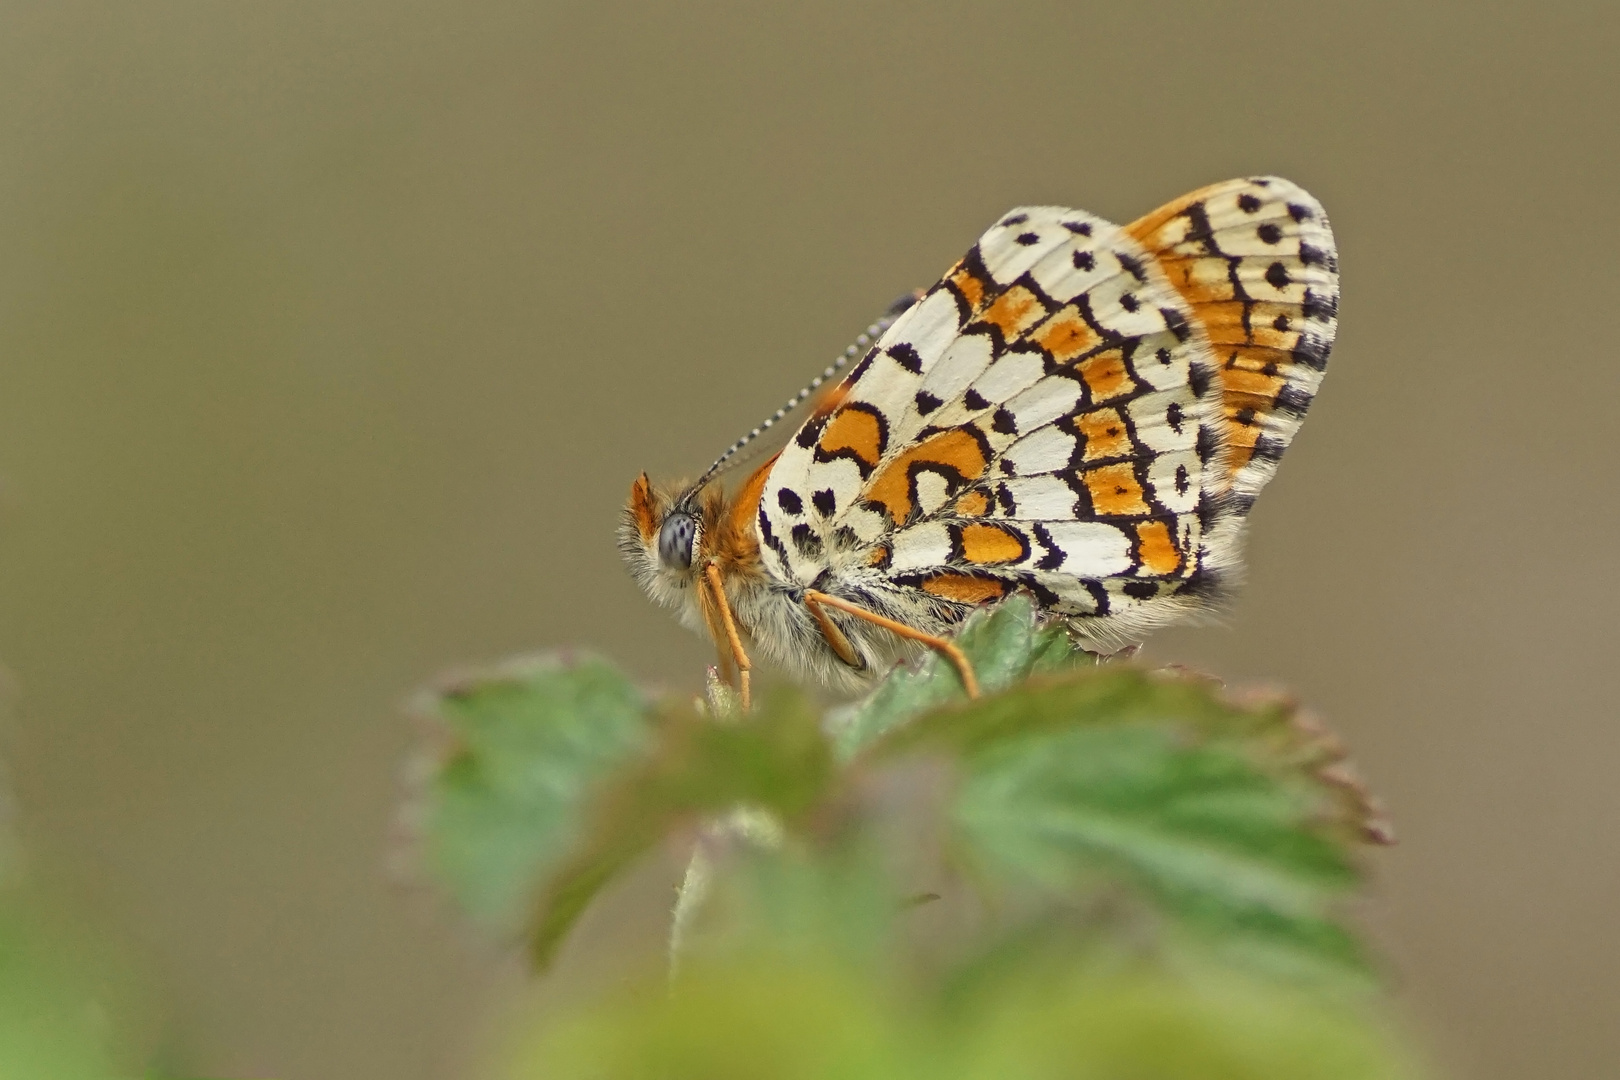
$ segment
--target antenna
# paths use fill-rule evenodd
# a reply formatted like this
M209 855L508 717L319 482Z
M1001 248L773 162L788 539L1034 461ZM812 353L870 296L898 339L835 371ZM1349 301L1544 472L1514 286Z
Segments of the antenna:
M791 398L771 416L734 443L719 457L689 490L696 492L717 476L737 453L789 414L825 383L836 375L853 359L859 356L909 309L919 298L919 294L907 294L898 300L877 320L866 328L842 354L818 376Z

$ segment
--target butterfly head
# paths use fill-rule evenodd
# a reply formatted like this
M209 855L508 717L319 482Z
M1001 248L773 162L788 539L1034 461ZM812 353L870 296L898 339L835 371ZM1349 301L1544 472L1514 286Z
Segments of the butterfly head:
M708 565L715 564L728 582L756 576L759 572L758 544L753 525L761 492L773 458L758 468L729 498L720 483L709 480L666 488L653 485L644 473L633 484L619 530L619 546L633 577L656 602L679 609L692 602L695 583Z
M668 488L653 485L644 473L634 483L619 528L618 544L632 575L652 599L666 606L680 608L691 602L693 587L707 562L714 558L713 548L723 510L723 497L718 485L684 485Z

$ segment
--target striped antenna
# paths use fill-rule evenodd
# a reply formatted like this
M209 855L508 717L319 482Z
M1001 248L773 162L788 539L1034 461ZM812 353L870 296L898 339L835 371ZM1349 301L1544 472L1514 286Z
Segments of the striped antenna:
M689 490L695 493L722 472L730 460L741 450L789 414L829 380L839 373L852 360L860 356L876 340L919 298L915 295L907 294L890 307L883 316L867 327L835 361L773 414L728 448Z

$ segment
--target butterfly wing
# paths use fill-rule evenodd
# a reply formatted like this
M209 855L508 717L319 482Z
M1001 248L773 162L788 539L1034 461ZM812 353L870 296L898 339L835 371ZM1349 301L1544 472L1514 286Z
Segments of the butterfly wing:
M1296 428L1326 352L1305 329L1257 333L1256 318L1309 320L1307 296L1327 294L1321 281L1283 283L1241 243L1262 223L1295 226L1272 254L1302 280L1323 267L1309 253L1322 250L1331 267L1331 237L1314 201L1284 181L1264 179L1206 189L1124 229L1082 212L1052 207L1020 208L1004 217L880 340L839 388L837 402L804 425L774 465L765 485L758 520L766 566L781 580L834 592L925 624L947 623L965 607L1025 586L1053 612L1085 621L1102 637L1122 639L1205 602L1236 555L1234 528ZM1258 217L1233 218L1227 210L1251 190L1267 192ZM1245 365L1276 365L1267 399ZM1238 350L1228 377L1217 349ZM1296 220L1288 200L1312 212Z
M1125 231L1150 251L1182 297L1218 357L1231 488L1240 509L1245 511L1271 476L1318 390L1335 337L1339 292L1336 250L1329 222L1320 204L1301 188L1279 177L1261 177L1228 181L1192 192L1127 226Z

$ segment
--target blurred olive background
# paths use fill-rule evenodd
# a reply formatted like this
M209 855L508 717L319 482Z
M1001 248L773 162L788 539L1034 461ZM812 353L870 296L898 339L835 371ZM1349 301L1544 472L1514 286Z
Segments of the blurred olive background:
M175 1068L197 1075L411 1080L461 1076L521 976L515 961L388 876L399 774L418 736L399 705L441 668L564 643L588 644L668 687L696 688L709 651L641 598L618 564L611 533L633 475L694 473L824 366L894 295L929 282L1009 205L1063 202L1125 221L1188 189L1234 175L1276 171L1309 187L1334 217L1345 278L1340 337L1326 390L1254 518L1250 582L1226 627L1163 634L1148 655L1291 686L1345 734L1402 831L1402 846L1376 856L1375 923L1414 1021L1454 1076L1608 1078L1620 1059L1620 730L1617 720L1616 301L1620 291L1620 9L1611 3L830 3L799 5L297 0L7 1L0 8L0 654L11 675L5 753L33 871L132 943L166 1005ZM591 919L547 992L566 999L611 952L656 952L665 880L654 872Z

